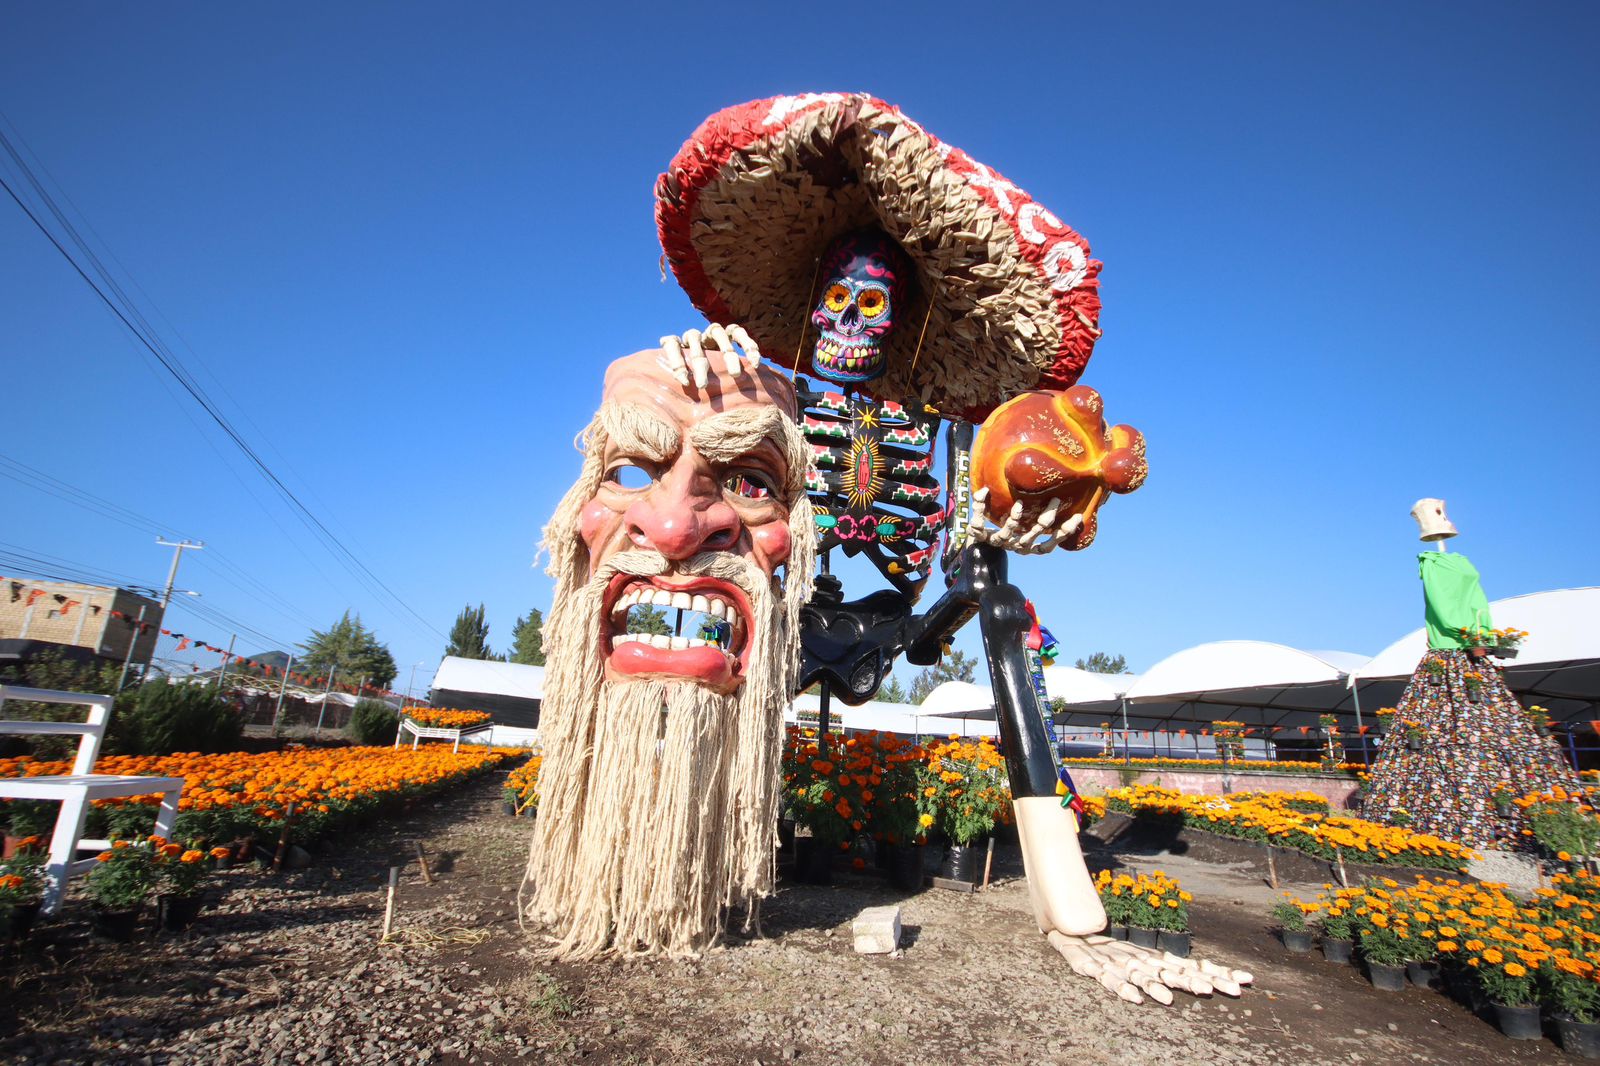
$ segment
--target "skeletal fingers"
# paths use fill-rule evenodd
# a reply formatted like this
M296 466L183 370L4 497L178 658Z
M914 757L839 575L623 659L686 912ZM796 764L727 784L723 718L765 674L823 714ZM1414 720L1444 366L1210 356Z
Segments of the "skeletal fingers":
M1214 992L1237 997L1252 979L1251 973L1231 969L1206 960L1183 959L1168 953L1152 951L1101 936L1074 937L1050 930L1048 940L1076 974L1094 979L1109 991L1128 1002L1139 1003L1146 996L1165 1005L1173 1002L1173 989L1206 996Z
M697 389L705 387L712 371L711 352L722 355L722 369L731 377L738 377L746 368L753 370L760 366L760 349L744 328L736 324L725 325L712 323L704 331L691 329L682 334L662 337L659 343L662 352L656 362L686 388L692 383Z

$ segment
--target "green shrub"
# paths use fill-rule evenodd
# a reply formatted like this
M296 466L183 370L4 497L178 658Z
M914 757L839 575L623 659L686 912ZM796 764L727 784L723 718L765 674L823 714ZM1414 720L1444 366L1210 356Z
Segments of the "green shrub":
M399 720L397 712L387 704L377 700L360 700L354 705L347 730L354 741L361 745L391 745L395 741Z
M242 717L230 703L203 685L154 682L141 687L130 707L113 716L109 747L121 754L163 755L178 752L220 753L237 750L243 733Z

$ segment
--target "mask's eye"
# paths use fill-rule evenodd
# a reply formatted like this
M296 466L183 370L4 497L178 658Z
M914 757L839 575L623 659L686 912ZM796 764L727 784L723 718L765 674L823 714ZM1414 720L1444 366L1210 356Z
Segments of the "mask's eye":
M857 301L859 309L866 318L875 318L884 313L888 305L887 294L880 290L874 289L865 289L859 295Z
M844 285L835 283L829 287L824 296L824 303L828 310L835 313L842 312L849 304L851 300L850 290Z
M655 475L649 468L629 460L622 460L615 464L606 472L605 481L625 490L634 491L646 488L655 481Z
M775 493L768 479L759 473L748 471L742 471L731 475L722 483L725 490L747 499L758 500L772 498Z

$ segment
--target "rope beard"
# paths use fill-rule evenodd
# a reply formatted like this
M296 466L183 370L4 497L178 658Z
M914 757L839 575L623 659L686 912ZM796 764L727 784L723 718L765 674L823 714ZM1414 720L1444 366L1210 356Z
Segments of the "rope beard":
M540 718L546 757L540 778L540 807L524 881L523 918L545 924L555 937L551 956L573 959L644 953L692 954L716 942L728 906L748 907L773 889L783 716L798 673L798 611L809 596L814 555L811 508L802 492L790 512L794 543L783 590L757 566L739 555L707 552L675 566L655 551L632 550L613 557L588 576L586 552L578 535L578 515L599 484L602 429L599 417L588 430L585 469L545 531L556 584L547 632L546 696ZM616 573L653 576L670 572L729 580L748 596L752 613L745 681L734 694L721 694L689 681L607 681L600 646L605 586Z

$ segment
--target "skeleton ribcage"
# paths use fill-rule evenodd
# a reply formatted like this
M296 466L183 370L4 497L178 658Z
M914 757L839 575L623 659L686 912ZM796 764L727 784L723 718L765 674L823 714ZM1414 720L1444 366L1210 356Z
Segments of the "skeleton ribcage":
M845 396L836 392L814 392L802 384L798 395L802 409L802 432L813 453L815 466L806 484L816 513L819 549L841 548L848 557L864 553L895 587L915 600L928 576L945 515L941 484L932 474L935 419L913 415L898 403Z

